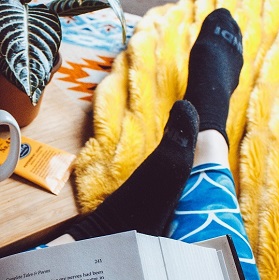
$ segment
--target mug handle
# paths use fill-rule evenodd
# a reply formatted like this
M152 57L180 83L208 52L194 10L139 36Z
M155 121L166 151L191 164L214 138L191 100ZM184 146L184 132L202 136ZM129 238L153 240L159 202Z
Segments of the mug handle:
M17 164L19 157L20 153L21 141L21 136L20 129L16 121L12 115L6 111L2 110L0 110L0 125L7 125L9 126L10 134L10 146L9 153L5 161L1 166L0 164L0 182L7 178L11 176Z

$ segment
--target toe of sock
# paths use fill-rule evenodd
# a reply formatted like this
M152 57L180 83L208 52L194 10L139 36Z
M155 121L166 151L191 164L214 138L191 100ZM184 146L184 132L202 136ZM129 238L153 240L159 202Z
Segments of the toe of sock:
M183 144L183 139L190 140L195 146L197 136L199 129L199 117L197 112L193 105L189 101L185 100L177 100L174 104L170 112L170 116L167 124L165 130L171 137L174 140L176 140Z

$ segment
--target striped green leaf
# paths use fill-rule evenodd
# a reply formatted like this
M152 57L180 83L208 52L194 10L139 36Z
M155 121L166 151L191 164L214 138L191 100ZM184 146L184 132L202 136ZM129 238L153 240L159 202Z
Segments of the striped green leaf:
M42 91L49 80L54 61L59 49L61 40L61 28L58 16L44 5L30 6L23 4L17 0L0 0L0 51L1 55L0 60L0 69L3 75L7 77L9 80L28 95L35 106L41 95Z

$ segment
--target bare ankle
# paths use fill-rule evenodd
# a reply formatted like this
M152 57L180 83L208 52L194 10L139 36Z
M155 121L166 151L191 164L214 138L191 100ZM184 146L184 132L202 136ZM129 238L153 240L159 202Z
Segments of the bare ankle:
M208 130L202 131L198 133L198 138L197 142L195 155L194 160L194 166L209 163L217 163L229 168L228 155L228 148L227 143L225 139L221 133L216 130L210 129Z

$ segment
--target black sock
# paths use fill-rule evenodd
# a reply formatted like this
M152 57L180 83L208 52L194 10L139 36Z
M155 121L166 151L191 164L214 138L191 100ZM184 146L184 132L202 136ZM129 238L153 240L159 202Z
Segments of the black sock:
M238 26L228 10L222 8L214 11L204 20L201 30L190 54L188 82L185 98L191 102L195 106L200 118L200 131L210 129L214 129L220 132L228 142L226 131L226 124L228 113L230 96L238 85L240 72L243 64L242 47L242 36Z
M164 230L175 207L185 183L188 178L193 164L194 152L198 130L198 115L194 107L188 102L184 100L180 100L175 103L170 113L169 119L165 129L164 135L159 145L149 157L141 164L124 184L117 190L113 193L94 211L87 216L81 221L70 228L67 232L76 240L105 235L130 230L136 230L142 233L154 235L162 235Z

